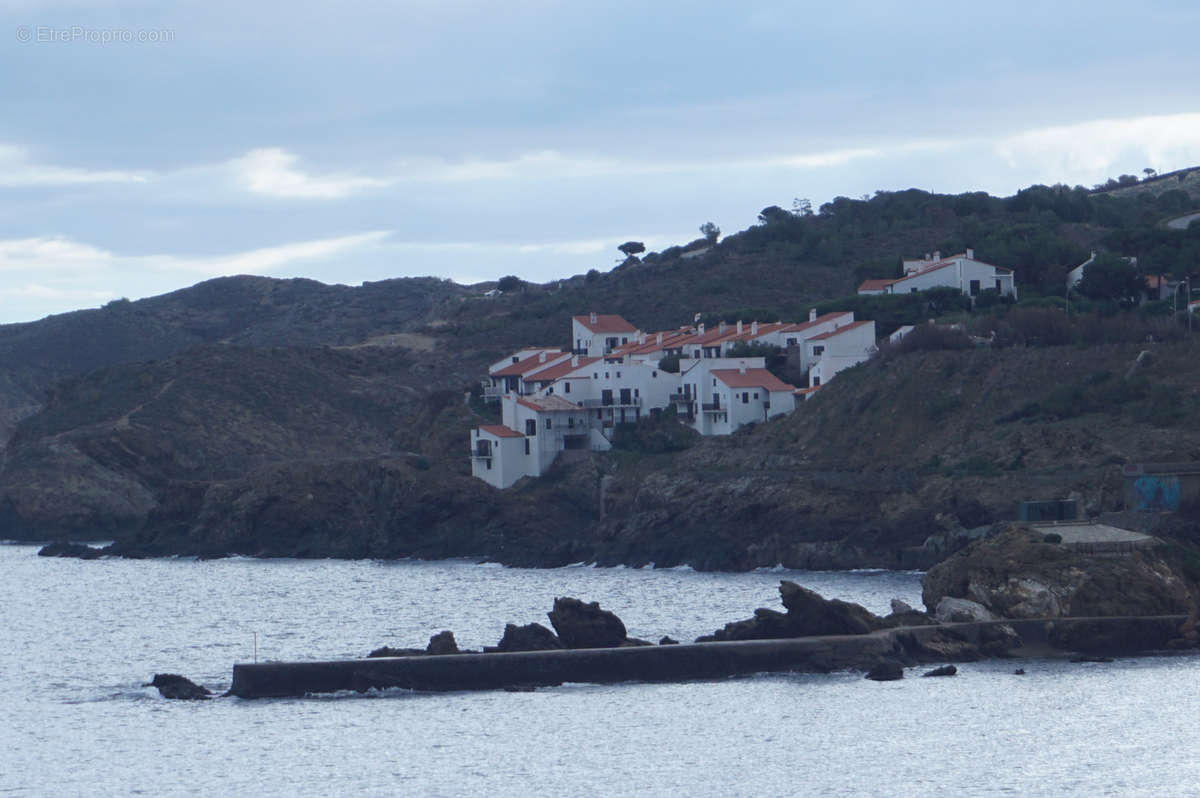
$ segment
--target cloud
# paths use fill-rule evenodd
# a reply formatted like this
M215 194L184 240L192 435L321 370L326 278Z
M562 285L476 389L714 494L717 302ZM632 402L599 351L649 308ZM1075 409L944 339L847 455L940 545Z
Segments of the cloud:
M136 279L151 273L165 273L188 279L240 274L268 274L301 262L331 258L377 245L391 234L386 231L373 231L353 235L291 243L225 255L197 256L160 254L142 255L122 255L106 249L60 237L46 237L0 240L0 273L7 273L9 284L32 285L79 282L104 282L124 274ZM145 294L128 286L121 286L118 290L128 293ZM13 294L25 289L10 288L0 293ZM111 287L98 295L114 295ZM30 278L27 282L21 279L26 272ZM35 274L41 282L32 279Z
M391 184L393 180L340 174L316 176L304 172L297 168L298 156L279 148L262 148L251 150L244 155L227 162L235 181L242 189L253 193L277 198L326 199L340 199L369 190L384 187Z
M1045 174L1044 182L1055 180L1092 181L1111 176L1114 169L1129 168L1129 164L1140 158L1144 166L1159 167L1200 162L1200 113L1093 120L1072 125L1048 127L1021 132L994 142L994 152L1010 166Z
M0 144L0 187L13 188L38 187L60 187L104 183L146 183L148 178L146 173L112 170L97 170L44 164L31 160L25 150L14 145Z

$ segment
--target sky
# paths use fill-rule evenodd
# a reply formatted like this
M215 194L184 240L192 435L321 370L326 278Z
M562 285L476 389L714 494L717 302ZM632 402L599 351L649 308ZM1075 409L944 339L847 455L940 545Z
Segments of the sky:
M256 274L354 285L394 277L432 275L470 284L512 274L538 283L616 265L620 242L639 239L652 251L694 239L707 220L729 233L751 226L763 207L914 188L946 193L980 190L1003 196L1035 183L1091 186L1113 176L1200 166L1200 5L1193 1L988 3L842 0L838 2L573 2L445 0L306 2L4 0L0 19L0 323L30 321L50 314L164 293L221 275Z

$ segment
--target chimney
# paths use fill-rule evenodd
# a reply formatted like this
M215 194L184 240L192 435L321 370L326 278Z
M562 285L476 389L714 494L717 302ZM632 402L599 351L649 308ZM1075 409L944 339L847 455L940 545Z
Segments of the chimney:
M546 353L547 352L543 351L539 353L539 363L544 363L546 360Z
M591 324L597 324L597 315L594 311L590 313L589 319Z
M725 332L727 327L726 322L722 320L719 324L719 333L723 335Z
M811 308L809 314L809 321L812 322L817 319L817 312L815 308Z
M974 259L974 252L973 248L966 248L965 252L966 258L970 259Z
M662 346L663 341L663 332L658 332L656 338L656 345Z
M739 361L739 374L744 375L748 372L744 361Z
M933 261L937 261L941 260L941 252L935 250L933 254Z
M579 363L579 355L573 355L571 359L571 365L574 369L574 367L578 367Z
M743 333L743 322L739 319L736 323L737 334L740 335Z
M924 260L928 261L932 260L931 255L931 254L927 252L924 256Z
M751 325L751 335L758 335L758 321L753 321Z
M702 335L705 333L705 324L701 323L697 325L697 334Z

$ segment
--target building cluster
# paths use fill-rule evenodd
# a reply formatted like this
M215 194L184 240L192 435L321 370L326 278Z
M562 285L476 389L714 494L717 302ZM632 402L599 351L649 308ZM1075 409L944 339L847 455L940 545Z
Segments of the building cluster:
M492 365L483 386L485 399L500 402L502 424L480 426L471 432L472 474L499 488L507 488L524 476L541 476L564 450L609 450L616 426L673 408L677 418L704 435L728 435L742 426L786 414L845 369L867 360L876 350L875 321L855 319L850 311L818 315L814 309L806 322L722 322L712 328L700 323L667 331L644 333L620 316L593 313L572 318L571 347L527 347ZM903 262L903 277L866 281L857 289L859 294L897 294L950 286L973 298L988 290L1016 298L1013 271L977 260L971 248L944 259L939 252ZM808 384L800 388L784 382L767 369L764 357L743 356L746 344L782 349L808 378ZM904 326L890 336L893 343L913 328Z
M571 350L554 347L526 347L491 365L483 387L484 398L500 402L502 424L481 426L471 432L472 474L499 488L507 488L524 476L541 476L562 452L573 450L608 450L617 425L636 422L648 415L673 409L678 419L705 435L727 435L742 426L792 412L798 399L808 396L842 370L868 359L876 349L874 321L856 321L851 311L818 315L814 309L806 322L739 322L708 327L702 323L661 332L644 333L620 316L593 313L572 318ZM762 345L786 350L809 375L809 385L801 388L782 381L767 369L764 356L740 356L741 345Z

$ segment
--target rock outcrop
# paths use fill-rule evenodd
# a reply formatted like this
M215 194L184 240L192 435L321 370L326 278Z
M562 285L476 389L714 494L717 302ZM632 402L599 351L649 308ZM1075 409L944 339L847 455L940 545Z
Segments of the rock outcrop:
M553 650L566 648L562 641L549 629L537 623L518 626L510 623L506 625L504 633L495 650L501 652Z
M149 685L157 688L163 698L183 700L204 700L211 697L211 691L178 674L161 673L155 675Z
M76 558L88 560L100 558L103 553L100 549L86 545L64 541L56 541L41 548L38 552L38 556L49 557L59 557Z
M960 600L973 602L1000 618L1151 616L1189 613L1194 607L1193 586L1182 569L1156 550L1131 551L1114 557L1079 552L1065 545L1045 542L1043 534L1026 526L1014 525L994 538L977 542L928 571L923 580L923 601L943 620L957 620L960 614L978 620L978 610Z
M553 609L547 615L560 640L569 648L603 648L620 646L627 640L626 627L619 617L610 611L601 609L598 602L585 603L578 599L569 597L555 598Z
M856 635L865 634L887 626L884 620L857 604L834 599L826 599L814 592L784 579L780 585L781 599L788 612L784 613L764 608L755 609L753 618L732 622L712 635L699 637L696 642L767 639L829 635Z

